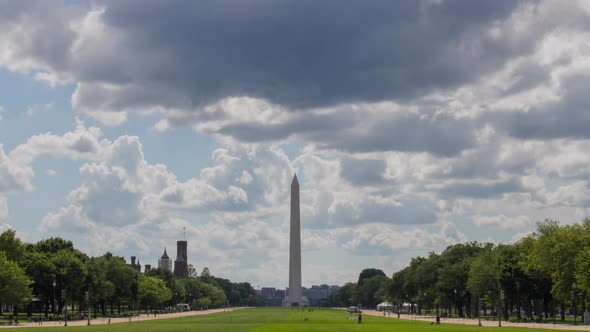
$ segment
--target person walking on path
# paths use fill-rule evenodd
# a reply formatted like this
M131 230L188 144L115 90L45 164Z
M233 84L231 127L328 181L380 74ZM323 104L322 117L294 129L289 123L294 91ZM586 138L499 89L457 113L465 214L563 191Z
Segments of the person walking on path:
M361 324L362 322L362 315L360 312L358 315L358 324Z

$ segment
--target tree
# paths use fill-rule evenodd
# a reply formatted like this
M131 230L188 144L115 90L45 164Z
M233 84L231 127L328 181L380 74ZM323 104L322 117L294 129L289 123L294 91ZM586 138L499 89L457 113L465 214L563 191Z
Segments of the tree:
M0 251L0 303L12 305L19 305L32 299L32 291L31 287L32 282L21 267L18 266L16 262L9 260L4 252Z
M108 262L107 275L108 280L115 286L115 291L109 301L111 305L111 314L114 314L114 304L117 304L119 315L121 312L121 303L125 302L130 303L137 299L138 293L138 287L137 272L127 265L125 261L122 257L116 257L109 253L104 255Z
M45 317L48 318L49 307L52 302L54 289L53 284L56 277L56 270L55 266L47 253L29 251L24 258L24 264L26 273L33 281L33 292L44 304Z
M358 298L363 307L368 308L376 308L377 304L381 302L382 298L377 298L376 294L384 283L389 279L385 275L376 274L368 279L364 279L363 285L358 287Z
M215 283L215 279L210 272L208 268L209 267L204 267L201 273L200 278L203 282L211 284L211 283Z
M484 250L491 250L492 244L487 243L483 244L476 242L469 242L452 245L448 247L440 254L439 267L437 273L437 282L436 287L442 299L448 297L449 312L452 308L452 303L458 310L459 316L463 317L465 314L463 310L464 306L470 311L472 295L467 288L467 283L470 267L472 260Z
M42 240L38 242L34 245L32 249L38 252L46 253L50 254L54 254L61 250L67 250L74 251L73 242L57 237L53 237L48 239Z
M153 309L153 308L158 306L164 302L169 300L172 296L171 292L166 286L163 280L156 277L151 277L140 274L138 279L138 298L141 305L147 310L148 307Z
M190 264L188 266L187 273L187 277L192 278L196 278L198 277L198 273L195 268L194 265Z
M342 307L346 307L357 304L357 284L351 282L347 283L337 291L330 296L328 300L328 303L333 306Z
M493 251L487 250L474 259L469 270L469 278L467 282L467 288L470 292L478 297L485 297L490 305L495 305L499 299L500 275L500 265L498 257Z
M156 277L164 281L168 289L172 291L172 297L169 301L168 305L173 305L181 301L184 296L184 290L182 286L177 285L178 281L174 276L171 271L163 268L158 268L150 270L146 275L148 276Z
M115 286L112 282L108 280L107 272L109 267L109 262L105 256L91 258L88 267L89 290L92 295L92 300L99 305L103 315L106 315L106 302L113 297L115 290Z
M581 248L587 247L588 228L581 225L574 225L560 226L558 222L553 220L546 220L537 224L537 231L533 236L533 240L525 262L525 271L532 275L541 275L552 280L552 284L551 293L555 299L560 301L562 305L571 301L571 293L574 292L574 284L576 280L576 264L580 265L578 257ZM562 320L565 320L564 310L562 310Z
M20 239L16 238L16 231L13 229L8 229L0 234L0 252L4 252L7 259L15 262L20 263L22 260L25 247Z
M365 280L373 277L377 275L386 276L384 272L382 270L373 268L368 268L363 270L362 270L359 276L357 284L360 288L362 286Z
M80 254L75 254L73 250L65 250L63 249L51 256L51 260L55 268L56 294L56 299L58 303L58 308L57 312L60 313L65 303L65 299L62 298L61 289L67 289L67 297L71 299L82 298L82 289L86 280L87 272L86 266L79 258Z

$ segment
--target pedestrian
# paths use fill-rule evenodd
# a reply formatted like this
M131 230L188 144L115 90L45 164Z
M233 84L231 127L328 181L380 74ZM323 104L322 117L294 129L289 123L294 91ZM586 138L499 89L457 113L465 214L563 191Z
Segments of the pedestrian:
M362 322L362 315L360 312L358 315L358 322L356 323L361 324Z

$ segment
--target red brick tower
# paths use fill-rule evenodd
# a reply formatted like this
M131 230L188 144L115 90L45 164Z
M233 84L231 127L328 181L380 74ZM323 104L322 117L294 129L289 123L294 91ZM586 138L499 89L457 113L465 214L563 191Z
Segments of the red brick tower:
M183 278L187 276L188 267L187 254L187 241L177 241L177 257L174 263L174 276L177 278Z

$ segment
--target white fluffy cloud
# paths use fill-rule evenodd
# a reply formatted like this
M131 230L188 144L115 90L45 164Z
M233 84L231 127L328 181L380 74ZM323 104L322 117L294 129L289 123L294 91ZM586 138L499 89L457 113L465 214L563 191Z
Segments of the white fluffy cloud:
M531 224L531 221L529 217L525 216L508 217L504 215L498 215L496 216L478 216L474 217L474 223L479 226L501 229L513 229L517 230L530 228Z
M589 214L590 143L587 88L590 75L590 9L585 1L537 1L473 3L418 1L405 5L386 1L345 7L330 2L298 4L302 10L294 12L282 2L270 6L265 2L163 6L158 3L101 2L97 7L73 1L57 5L39 1L0 3L0 67L31 76L50 85L72 86L71 104L74 111L108 126L120 126L140 115L150 115L155 135L184 126L213 137L217 145L207 167L180 181L166 160L147 162L141 140L122 128L106 139L102 130L77 120L74 129L63 134L37 133L8 152L0 145L0 218L8 218L8 203L13 192L34 191L35 162L45 155L76 161L81 178L66 198L66 203L47 212L39 228L47 233L71 232L95 255L111 249L150 255L179 238L184 227L191 240L191 255L226 273L280 284L286 255L289 185L295 171L301 182L303 241L307 254L333 250L383 259L379 263L400 266L410 255L440 248L494 230L498 240L510 240L513 232L528 233L538 219L551 218L573 223ZM321 264L313 263L309 275L320 281L322 275L341 275L342 265L315 271ZM53 105L40 103L24 111L32 115ZM399 261L384 260L393 251L399 254ZM408 20L396 20L391 13L404 13ZM350 18L362 24L350 31ZM46 175L63 176L59 169ZM51 43L47 43L47 30L52 32Z
M0 196L0 220L5 219L8 217L8 206L7 202L6 197L2 196Z

